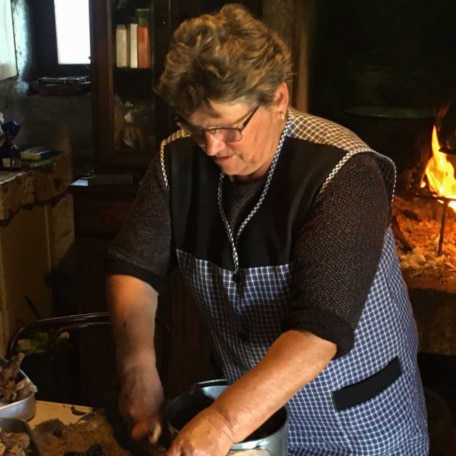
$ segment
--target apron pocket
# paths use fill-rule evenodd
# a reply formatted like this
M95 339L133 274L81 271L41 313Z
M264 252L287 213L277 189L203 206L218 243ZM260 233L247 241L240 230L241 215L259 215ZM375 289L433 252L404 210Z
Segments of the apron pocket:
M337 411L342 411L362 403L378 395L402 375L402 369L398 358L396 357L382 369L371 376L357 383L347 386L332 393L333 402Z

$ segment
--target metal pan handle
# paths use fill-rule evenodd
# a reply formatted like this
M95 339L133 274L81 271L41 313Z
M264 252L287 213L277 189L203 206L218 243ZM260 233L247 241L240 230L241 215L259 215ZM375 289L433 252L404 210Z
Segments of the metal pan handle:
M211 380L207 380L199 382L198 382L191 386L191 390L202 388L213 386L224 386L228 385L228 383L226 379L209 379Z

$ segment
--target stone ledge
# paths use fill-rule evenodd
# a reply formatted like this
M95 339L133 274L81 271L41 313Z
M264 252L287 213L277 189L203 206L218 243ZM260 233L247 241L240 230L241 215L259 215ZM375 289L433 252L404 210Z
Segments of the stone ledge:
M67 190L72 181L70 160L66 153L57 156L54 163L51 167L31 170L9 171L0 171L0 223L7 223L21 207L45 203L62 196Z
M455 325L456 317L456 303L454 294L436 290L414 289L409 289L409 293L419 333L419 349L422 353L446 355L456 355L456 329Z

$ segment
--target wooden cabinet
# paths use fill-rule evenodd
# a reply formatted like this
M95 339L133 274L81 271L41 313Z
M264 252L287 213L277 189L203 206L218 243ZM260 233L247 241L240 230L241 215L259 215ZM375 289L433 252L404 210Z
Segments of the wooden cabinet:
M106 310L105 279L105 262L106 252L113 238L118 231L132 204L137 189L133 186L128 185L114 186L98 186L94 188L87 187L84 180L80 180L73 183L70 189L73 198L76 254L77 252L78 312L85 313ZM103 328L88 332L81 338L79 354L80 358L81 399L84 404L101 407L116 408L119 384L116 373L114 350L111 328Z
M74 203L76 247L79 267L79 308L81 312L88 312L106 310L106 306L104 265L107 249L120 228L132 205L136 191L136 187L127 185L90 187L83 186L84 181L77 181L71 186ZM209 339L192 300L187 293L177 269L170 275L167 290L159 298L158 317L169 329L169 334L162 334L158 341L161 356L166 358L166 371L162 375L166 396L173 397L184 391L195 382L216 376L210 358L211 352ZM104 334L100 335L93 334L82 349L82 388L85 403L100 406L114 407L116 403L117 386L113 350L113 341Z
M146 166L157 145L156 108L152 90L156 78L155 51L164 44L160 38L158 44L155 40L154 2L141 0L118 2L107 0L92 0L90 4L91 12L91 64L93 111L94 153L94 167L97 172L120 170L141 170ZM118 61L117 54L120 50L120 39L118 35L119 26L124 27L127 41L130 34L130 25L138 22L138 10L148 10L149 47L151 51L150 67L146 68L130 68L128 61L126 67ZM127 44L125 53L129 53ZM116 37L119 43L116 47Z
M37 314L42 317L46 317L51 313L52 305L52 293L49 282L52 272L52 251L50 235L50 226L52 222L52 209L50 204L21 208L12 218L0 221L0 349L3 357L6 352L7 342L12 333L21 325L37 318Z
M94 149L93 154L93 167L96 175L127 174L140 178L161 141L175 128L168 108L155 96L152 90L162 70L172 32L182 20L220 7L224 2L220 0L90 0L92 49L91 62ZM137 187L133 185L88 185L86 180L75 181L71 188L74 207L76 248L79 266L79 312L106 310L104 261L107 248L119 230L133 203ZM210 343L192 301L186 292L178 272L171 273L168 291L159 298L159 315L170 326L171 340L165 351L169 359L169 366L164 379L166 393L169 398L182 392L195 382L215 376L210 360ZM113 342L107 338L93 342L83 353L83 369L87 374L84 380L86 402L98 405L114 406L115 383L110 386L103 379L115 377L112 364ZM117 62L116 33L120 24L122 32L138 19L138 9L140 14L145 15L149 30L150 66L146 68L135 68ZM252 12L259 15L261 0L248 0L244 2Z

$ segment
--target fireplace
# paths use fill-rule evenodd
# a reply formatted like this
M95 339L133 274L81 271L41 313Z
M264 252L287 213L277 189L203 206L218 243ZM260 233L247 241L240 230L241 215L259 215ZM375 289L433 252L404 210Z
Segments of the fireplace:
M438 110L456 89L456 2L449 0L426 1L411 3L406 0L397 0L393 2L350 0L335 2L330 0L306 1L303 14L310 14L306 19L306 40L294 41L295 68L303 68L302 59L307 61L308 80L307 106L296 107L338 122L350 128L376 150L392 158L396 164L398 173L397 194L393 209L393 225L402 266L419 327L421 350L428 353L456 355L456 336L452 327L456 321L456 234L456 214L450 207L452 194L438 200L434 192L422 187L423 174L432 154L432 136ZM303 91L298 85L294 91Z
M456 213L450 207L452 195L436 198L435 191L422 186L425 170L432 153L432 137L438 111L456 90L456 2L452 0L415 1L397 0L393 2L354 0L303 0L302 5L294 11L294 17L303 17L294 28L294 38L290 36L296 67L299 71L293 89L293 102L297 108L335 121L350 128L377 151L390 157L396 164L398 173L396 197L393 206L393 227L397 242L397 248L417 323L425 385L432 388L440 382L449 386L450 394L435 386L456 412L456 396L453 391L456 380L456 243ZM456 155L449 159L455 166Z
M407 0L396 0L392 2L353 0L343 0L336 2L329 0L305 0L306 7L294 13L306 16L305 26L296 27L307 31L306 48L302 50L302 41L294 41L295 67L302 69L301 59L307 60L308 82L307 106L297 106L310 112L336 121L352 129L374 149L392 158L398 167L398 191L402 192L416 185L417 173L421 173L423 145L430 150L432 130L437 111L456 90L456 2L452 0L426 0L412 3Z
M413 165L410 172L403 171L409 178L407 185L399 189L393 204L393 228L395 233L397 248L404 275L417 319L420 335L420 347L422 352L456 356L456 336L453 331L456 319L456 144L453 144L456 130L456 118L453 113L456 108L456 98L452 97L436 109L436 114L430 136L426 135L427 140L416 145L418 159Z
M292 89L292 104L298 109L333 120L350 128L377 151L391 158L396 164L398 175L396 196L393 206L393 227L397 242L397 248L419 331L419 360L425 386L439 393L451 407L456 417L456 329L456 214L450 207L450 199L438 198L421 186L423 175L432 152L432 137L438 109L456 89L456 2L452 0L425 0L418 2L399 0L393 2L356 0L301 0L291 3L284 0L263 0L263 12L267 21L291 44L296 74ZM430 401L430 431L440 428L442 421L451 422L452 418L445 419L441 407L435 407ZM447 450L437 454L453 455L456 443L451 436Z
M426 0L418 2L410 2L406 0L396 0L392 2L352 0L343 0L336 2L329 0L317 0L313 8L311 34L309 109L314 113L338 119L346 109L355 106L397 107L418 109L435 107L443 100L450 89L454 87L456 79L456 36L454 32L456 19L456 3L452 0Z

